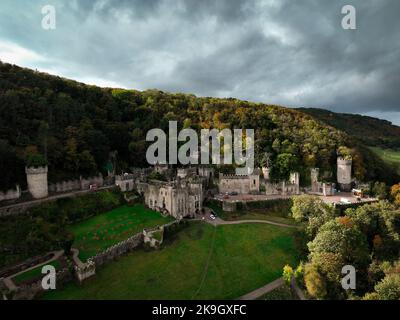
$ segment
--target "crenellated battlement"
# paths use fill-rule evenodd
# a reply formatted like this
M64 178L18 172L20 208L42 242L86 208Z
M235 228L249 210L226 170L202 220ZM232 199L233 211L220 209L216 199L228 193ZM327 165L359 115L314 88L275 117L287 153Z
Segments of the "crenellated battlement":
M25 167L25 170L26 174L47 174L48 172L48 167L46 166L42 166L44 167Z
M337 163L338 165L342 165L351 166L352 164L352 159L346 159L343 157L338 157L337 159Z

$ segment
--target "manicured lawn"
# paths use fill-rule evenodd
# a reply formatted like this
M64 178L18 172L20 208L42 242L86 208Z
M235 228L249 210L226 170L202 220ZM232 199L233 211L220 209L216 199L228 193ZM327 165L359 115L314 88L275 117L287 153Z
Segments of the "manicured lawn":
M229 225L215 227L201 222L191 222L188 226L168 240L160 250L148 251L141 249L121 258L116 262L110 263L96 272L96 276L85 283L80 287L75 284L70 284L60 291L53 291L46 294L43 298L50 299L235 299L280 277L285 264L296 265L297 261L291 229L262 224L251 224Z
M69 229L75 236L73 247L79 249L79 256L81 260L85 261L89 258L111 246L130 237L146 228L153 227L167 223L173 220L171 217L163 217L157 212L146 208L142 205L136 205L131 207L127 206L123 206L103 214L101 214L71 226Z
M220 217L224 220L230 221L239 220L265 220L280 223L292 225L296 224L295 220L289 217L289 212L284 210L284 211L273 209L256 209L248 210L233 212L224 212L220 207L213 205L208 206Z
M57 270L61 266L59 261L55 260L47 264L44 264L21 274L20 274L12 279L15 284L18 285L26 281L32 280L44 276L41 272L42 271L42 267L46 265L50 265L56 268Z
M380 157L384 161L390 165L394 166L400 174L400 152L395 150L378 148L379 147L371 147L370 149Z

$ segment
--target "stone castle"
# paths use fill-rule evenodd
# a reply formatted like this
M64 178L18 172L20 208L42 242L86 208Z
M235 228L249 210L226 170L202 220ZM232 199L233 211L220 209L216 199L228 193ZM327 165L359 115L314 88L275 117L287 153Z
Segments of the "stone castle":
M279 196L287 196L298 195L304 192L327 196L333 195L335 191L335 184L320 181L318 167L310 170L311 184L310 188L300 188L300 173L292 172L288 181L273 182L270 178L270 166L265 166L254 170L252 174L246 175L228 175L220 173L216 178L214 168L207 166L186 167L173 169L167 165L156 165L151 168L132 168L132 172L115 176L115 183L123 192L135 190L142 195L147 206L166 215L170 215L178 219L186 217L193 217L203 209L203 202L205 198L213 196L218 193L224 194ZM65 181L49 185L47 178L48 167L26 168L28 190L34 199L46 198L50 192L66 192L72 190L83 190L88 189L92 183L103 187L103 179L101 175L93 178ZM353 160L337 157L337 187L343 191L350 191L352 186L351 169ZM0 200L7 200L16 193L20 196L21 192L17 185L17 191L7 191ZM165 177L162 181L152 178L153 172Z
M128 191L135 190L143 196L146 206L163 214L172 216L178 219L186 217L192 217L201 212L206 190L213 184L214 170L208 167L198 167L178 168L176 172L167 166L163 165L157 165L152 169L133 169L133 173L120 175L115 177L115 184L120 187L122 191ZM156 172L164 175L166 181L151 179L151 172Z
M171 182L153 181L147 183L143 183L140 187L144 194L145 204L150 208L164 214L173 216L174 218L179 219L186 217L195 217L195 215L200 213L202 209L203 197L203 184L197 179L181 179L179 178Z

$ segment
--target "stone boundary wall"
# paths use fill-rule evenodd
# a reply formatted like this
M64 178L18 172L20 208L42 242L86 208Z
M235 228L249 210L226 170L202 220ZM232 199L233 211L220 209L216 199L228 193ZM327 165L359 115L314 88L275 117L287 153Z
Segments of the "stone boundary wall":
M21 197L21 190L19 186L20 185L16 185L16 190L12 189L6 190L8 191L2 192L0 190L0 201L12 200L17 199Z
M25 285L18 286L16 290L11 291L5 294L3 291L3 299L6 298L12 300L31 300L33 299L45 291L42 286L42 278L34 283ZM72 280L72 274L68 268L64 268L56 272L56 287L61 286L66 283Z
M43 203L56 201L57 199L68 198L78 197L87 193L91 190L78 190L70 193L61 194L53 195L49 197L41 199L37 199L30 201L22 202L4 206L0 206L0 217L12 215L21 214L30 208L43 204ZM114 185L100 187L97 191L113 189Z
M68 181L63 181L55 183L49 184L49 192L54 193L66 192L68 191L79 190L80 188L80 180L70 180Z
M48 192L53 193L63 193L72 191L85 190L89 189L91 184L95 184L100 187L107 185L113 185L115 180L109 177L104 178L101 174L97 176L72 180L66 180L48 184ZM22 192L18 184L15 189L10 189L6 191L0 191L0 202L3 201L19 199L21 196ZM28 168L29 172L35 172L34 170L38 171L41 168Z
M132 236L131 237L112 246L90 258L85 263L80 260L78 256L79 252L77 249L72 249L74 253L73 256L73 260L75 264L75 270L77 279L81 282L90 277L94 276L96 272L96 268L100 267L110 261L114 261L120 256L132 251L140 246L144 243L145 236L150 232L162 229L168 228L171 226L180 222L180 220L175 220L171 222L164 225L145 230Z
M74 180L67 180L49 184L49 192L55 193L59 193L78 190L84 190L89 189L90 185L95 183L98 187L102 187L104 184L104 180L101 174L100 175L92 177L76 179Z
M93 261L98 268L109 261L112 261L124 254L131 251L136 248L143 244L143 233L141 232L108 248L104 251L96 255L89 259Z

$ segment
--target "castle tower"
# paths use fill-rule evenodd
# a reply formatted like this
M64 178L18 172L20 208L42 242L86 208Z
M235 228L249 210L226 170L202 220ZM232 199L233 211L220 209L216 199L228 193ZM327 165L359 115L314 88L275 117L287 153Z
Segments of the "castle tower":
M265 180L269 180L270 168L268 167L262 167L262 171L263 177Z
M311 171L311 191L314 192L319 192L319 168L312 168Z
M31 194L33 198L37 199L47 197L48 195L48 183L47 178L48 166L42 167L27 167L25 168L27 179L28 189Z
M295 189L295 194L299 194L300 192L300 174L298 172L294 172L290 174L290 182L291 184L296 186Z
M340 190L345 191L350 191L351 189L351 185L352 179L351 181L352 160L350 159L346 159L342 157L338 157L337 160L337 181L339 185Z

